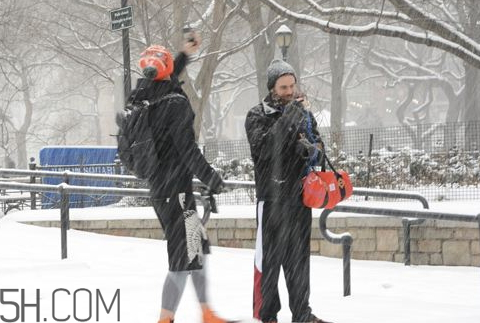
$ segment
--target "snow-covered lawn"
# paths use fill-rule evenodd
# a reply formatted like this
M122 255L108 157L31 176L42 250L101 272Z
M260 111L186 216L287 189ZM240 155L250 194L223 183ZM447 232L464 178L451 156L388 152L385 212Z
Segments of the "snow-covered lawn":
M57 318L65 318L70 315L68 322L78 322L73 318L75 302L77 318L88 318L90 302L93 316L86 322L96 322L96 309L99 304L99 322L118 322L116 306L120 306L120 323L156 323L160 305L161 289L167 269L166 245L165 241L108 236L72 230L68 233L69 259L60 261L60 230L55 228L41 228L18 223L14 219L21 220L23 212L17 212L0 219L0 289L25 289L26 303L35 303L36 288L40 290L40 322L52 322L52 299L55 294L55 314ZM352 296L342 297L342 263L340 259L311 256L311 306L318 316L338 323L405 322L446 322L480 323L480 268L462 267L406 266L398 263L352 260ZM221 315L230 318L246 318L251 317L253 273L253 250L214 247L208 261L211 301L215 310ZM175 322L200 322L200 314L193 288L189 283L180 305ZM280 291L283 308L279 314L279 321L283 323L290 322L287 291L281 275ZM16 307L12 305L0 304L0 317L15 318ZM108 306L114 300L114 306L108 315L101 303L97 304L96 290L101 294ZM28 306L25 310L26 322L36 322L36 309ZM20 292L4 292L4 300L20 302ZM120 299L114 299L114 293L120 290ZM32 211L25 211L25 217L33 216ZM78 217L88 217L84 213L78 210ZM92 303L88 298L89 293L81 288L92 292ZM51 216L59 217L59 211L55 210ZM77 298L74 303L75 290Z

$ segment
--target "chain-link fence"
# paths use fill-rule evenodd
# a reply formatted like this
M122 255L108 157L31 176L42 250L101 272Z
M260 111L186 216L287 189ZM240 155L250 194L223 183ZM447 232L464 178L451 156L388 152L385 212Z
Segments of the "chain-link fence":
M370 135L373 135L373 149L378 150L383 148L391 150L398 150L406 147L417 150L421 150L427 153L443 153L447 152L453 148L468 152L476 152L480 137L480 121L475 122L461 123L439 123L389 127L381 128L363 129L351 128L341 132L339 136L332 135L339 139L337 139L338 147L333 147L349 154L356 154L361 151L366 153L369 148ZM332 136L329 128L319 128L320 132L327 146L331 146L332 140Z
M480 198L480 154L477 148L480 141L480 121L467 123L433 124L367 129L348 129L338 134L331 134L329 128L319 129L331 160L337 168L346 170L350 175L354 186L387 189L413 190L421 193L429 200L471 200ZM245 139L235 141L209 142L202 145L204 155L222 174L225 179L234 180L255 180L249 145ZM92 197L78 197L78 206L89 205L103 205L112 203L123 206L140 205L149 205L149 199L128 197L123 198L104 196L91 201ZM65 170L80 172L122 173L119 163L110 165L70 165L42 167L37 165L36 169ZM256 203L254 189L238 189L218 196L218 204L236 205ZM142 185L138 183L128 183L128 187Z
M414 126L404 126L368 129L348 129L338 134L331 134L329 128L321 128L320 132L325 143L331 160L338 168L346 170L351 176L354 186L387 189L414 190L420 192L429 200L468 200L480 198L480 160L478 148L480 133L480 122L469 122L467 123L425 124ZM226 179L253 180L253 169L248 142L243 140L240 141L208 142L204 144L204 152L208 161L213 163L217 169L221 170ZM234 196L226 194L219 197L219 204L237 204L254 203L253 192L236 192ZM332 138L336 138L336 143L332 143Z

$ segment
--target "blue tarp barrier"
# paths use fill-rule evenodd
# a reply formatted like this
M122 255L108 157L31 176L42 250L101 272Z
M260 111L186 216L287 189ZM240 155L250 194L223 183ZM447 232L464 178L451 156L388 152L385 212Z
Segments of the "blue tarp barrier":
M115 156L117 152L117 147L113 146L46 146L39 151L40 163L44 170L59 171L69 170L73 172L115 174L114 166L102 165L100 164L114 164ZM70 207L77 208L81 207L102 206L118 202L122 198L118 196L106 196L94 195L90 196L77 194L70 195ZM83 179L70 179L70 185L111 187L115 185L115 182L111 181L87 180ZM59 207L60 195L56 193L46 193L42 197L42 208L55 208ZM55 185L64 181L60 178L44 177L42 183ZM66 165L72 165L70 168Z

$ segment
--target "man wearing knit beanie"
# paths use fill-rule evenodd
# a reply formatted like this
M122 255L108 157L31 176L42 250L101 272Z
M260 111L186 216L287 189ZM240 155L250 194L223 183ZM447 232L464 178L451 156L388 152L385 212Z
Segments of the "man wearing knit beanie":
M314 116L302 105L302 99L298 97L296 86L297 80L295 71L290 64L280 60L273 60L267 70L267 87L269 92L265 99L248 112L245 126L254 164L257 204L257 231L254 270L254 317L266 323L277 323L277 314L281 307L278 291L278 281L281 267L283 267L289 298L289 306L292 313L292 322L327 323L313 315L309 305L310 283L310 243L312 214L311 209L302 204L302 180L311 165L319 162L318 157L323 146Z
M272 61L267 70L267 87L270 92L274 87L277 80L282 76L287 75L292 75L295 79L296 83L296 79L295 72L292 66L284 61L276 59Z

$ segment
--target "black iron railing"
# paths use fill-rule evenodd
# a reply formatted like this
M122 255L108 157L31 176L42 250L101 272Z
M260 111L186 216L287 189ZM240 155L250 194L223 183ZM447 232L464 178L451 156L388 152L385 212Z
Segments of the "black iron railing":
M334 212L354 213L376 215L399 217L407 221L412 218L421 220L428 219L468 222L478 223L480 233L480 215L446 213L428 210L401 210L397 209L359 206L338 205L333 209L326 209L322 212L319 220L320 230L327 241L337 244L342 244L343 254L343 278L344 296L351 295L351 280L350 269L351 247L353 243L353 239L350 233L346 232L340 234L334 233L328 230L326 225L328 216ZM356 188L353 193L357 195L364 195L393 198L414 199L421 201L424 207L428 208L428 204L425 198L419 194L410 192L374 190L376 191ZM404 250L409 255L404 259L407 266L410 261L410 254L409 241L410 235L409 232L404 237L404 243L408 242L408 247Z

